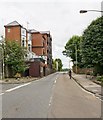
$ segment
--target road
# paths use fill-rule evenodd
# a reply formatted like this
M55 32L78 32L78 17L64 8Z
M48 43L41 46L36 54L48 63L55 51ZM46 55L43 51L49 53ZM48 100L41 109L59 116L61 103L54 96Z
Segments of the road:
M55 90L53 94L53 97L51 107L49 111L49 115L47 115L51 118L100 118L101 116L101 101L92 94L86 91L77 84L73 79L69 79L69 76L67 75L60 74L58 77L56 84Z
M5 118L99 118L101 115L101 101L93 95L88 93L81 88L73 79L69 79L68 75L63 73L55 73L40 79L39 80L24 84L18 85L4 85L2 86L3 90L3 92L0 96L2 96L2 117Z

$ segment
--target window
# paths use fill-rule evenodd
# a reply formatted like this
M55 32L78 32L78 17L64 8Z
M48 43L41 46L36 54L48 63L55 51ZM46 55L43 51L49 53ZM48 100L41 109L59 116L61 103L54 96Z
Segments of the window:
M24 34L25 32L23 29L22 33Z
M31 46L32 45L28 44L28 50L31 51Z
M10 28L8 28L8 32L10 32Z
M26 47L26 41L24 37L22 39L22 46L25 47Z
M22 40L22 45L24 48L24 40Z

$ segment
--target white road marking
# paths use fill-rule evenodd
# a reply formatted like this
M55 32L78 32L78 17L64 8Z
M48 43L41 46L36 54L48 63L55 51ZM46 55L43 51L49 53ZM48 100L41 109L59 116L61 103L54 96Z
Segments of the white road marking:
M86 90L79 85L77 81L76 83L75 79L74 81L78 87L84 91L85 92L92 95L92 96L96 96L94 94Z
M20 88L28 85L32 83L30 82L25 84L24 84L10 89L6 90L6 92L10 92Z
M50 98L49 105L50 107L52 102L53 96L53 91L52 94ZM52 90L52 92L54 88L57 81L56 82L57 78L56 77L56 81L55 79Z
M95 97L96 96L92 93L86 90L79 86L83 91L89 94L90 94Z
M3 95L5 93L1 93L0 95Z
M56 80L53 82L56 83Z
M52 102L52 98L51 96L49 103L49 107L50 106Z
M101 101L103 101L100 97L94 96L96 95L84 89L76 82L75 82L79 88L80 88L85 92L92 95L94 97L100 100ZM74 81L75 81L75 80L74 79Z
M84 86L88 88L88 87L92 87L90 88L95 87L97 86L93 85L94 86ZM99 85L98 87L100 87Z

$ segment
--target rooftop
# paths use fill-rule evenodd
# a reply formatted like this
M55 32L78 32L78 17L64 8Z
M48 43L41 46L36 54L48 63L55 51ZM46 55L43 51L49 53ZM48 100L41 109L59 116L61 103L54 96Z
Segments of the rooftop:
M40 31L41 34L50 34L50 31Z
M10 23L4 26L22 26L16 21L14 21Z
M28 31L32 33L40 33L40 32L34 29L29 29Z

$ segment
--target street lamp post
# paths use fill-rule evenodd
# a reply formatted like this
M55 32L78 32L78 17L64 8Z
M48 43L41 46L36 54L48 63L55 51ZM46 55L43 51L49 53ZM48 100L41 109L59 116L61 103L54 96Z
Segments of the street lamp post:
M58 72L58 61L56 61L56 69Z
M2 40L0 42L0 50L1 48L0 53L0 59L1 69L0 73L1 75L1 79L3 79L5 75L4 74L4 65L5 67L4 62L4 50L3 46L4 44L4 40L3 36L1 36Z
M69 60L69 70L70 68L70 58Z
M101 12L102 14L103 11L97 10L80 10L81 15L83 13L90 12L88 11L93 12Z
M4 55L3 49L4 48L0 47L1 51L0 55L1 59L0 57L1 70L0 74L2 75L0 75L2 80L4 77L4 58L3 53Z

